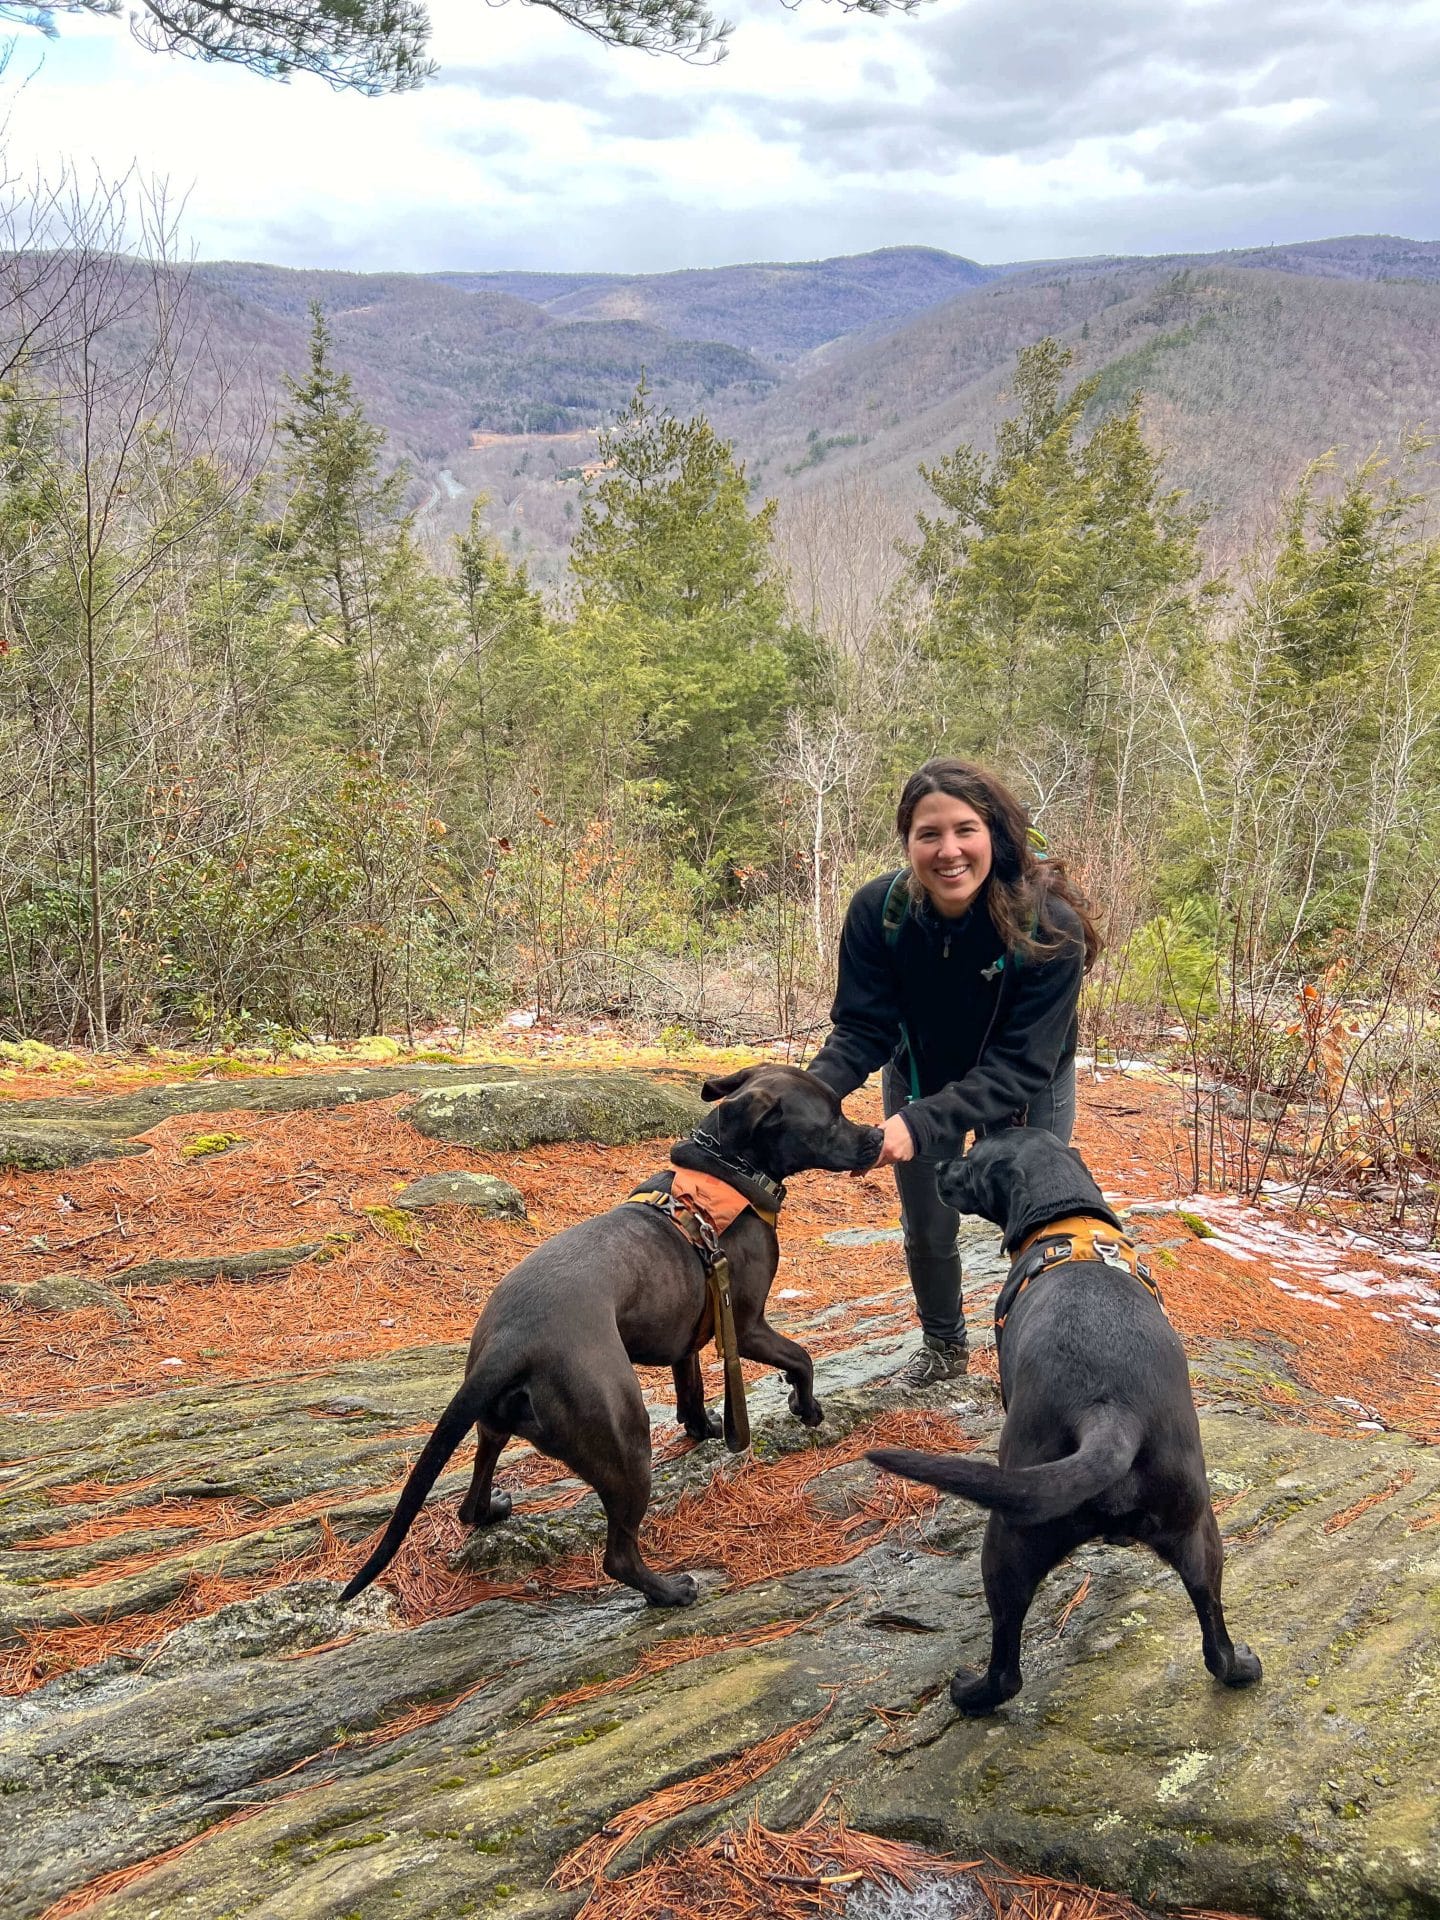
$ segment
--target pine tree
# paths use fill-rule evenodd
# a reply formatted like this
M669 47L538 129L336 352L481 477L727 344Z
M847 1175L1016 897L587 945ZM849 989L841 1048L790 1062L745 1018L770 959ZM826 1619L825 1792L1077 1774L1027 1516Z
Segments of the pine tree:
M581 590L573 634L582 656L594 662L584 690L587 703L603 702L611 754L633 754L656 776L694 834L703 834L728 805L737 821L758 798L757 777L767 763L806 667L805 642L789 625L771 554L775 502L750 512L745 470L703 417L682 421L652 404L643 382L618 424L600 435L601 470L586 499L571 564Z
M453 583L469 665L461 693L466 725L476 756L486 814L496 811L500 775L510 765L522 733L523 717L533 709L546 640L546 623L539 595L532 589L523 563L512 565L483 525L484 500L473 503L468 533L455 537L456 570Z
M278 421L289 493L283 538L285 570L299 599L322 681L329 680L340 698L342 737L353 748L372 746L384 723L377 679L384 639L376 619L381 585L393 549L405 528L403 502L408 476L404 466L383 472L384 432L367 421L350 377L332 367L332 338L318 303L311 306L310 369L306 379L284 378L290 404Z
M922 474L945 512L919 516L919 541L910 549L911 579L929 598L927 651L964 686L964 709L956 718L964 747L1003 756L1024 729L1047 725L1086 735L1092 745L1105 717L1105 670L1115 642L1132 623L1170 595L1183 595L1199 570L1195 516L1160 486L1158 458L1144 442L1138 394L1124 411L1101 422L1086 442L1079 435L1099 382L1091 378L1062 393L1075 354L1052 337L1020 352L1014 382L1015 412L998 427L993 458L966 444Z

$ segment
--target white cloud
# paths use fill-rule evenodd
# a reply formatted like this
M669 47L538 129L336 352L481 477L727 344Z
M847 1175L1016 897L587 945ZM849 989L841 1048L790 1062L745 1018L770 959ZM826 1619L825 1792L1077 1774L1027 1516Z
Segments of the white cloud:
M542 9L432 0L440 75L418 94L375 102L144 53L111 24L68 17L33 81L12 99L10 163L78 157L117 175L132 163L188 192L185 234L201 254L364 269L511 266L650 270L755 258L801 258L920 241L986 259L1208 247L1381 229L1432 237L1440 224L1433 154L1440 145L1440 0L1086 0L940 0L912 18L843 16L815 0L792 12L775 0L744 0L728 61L702 70L589 44ZM42 42L22 41L9 78L33 65Z

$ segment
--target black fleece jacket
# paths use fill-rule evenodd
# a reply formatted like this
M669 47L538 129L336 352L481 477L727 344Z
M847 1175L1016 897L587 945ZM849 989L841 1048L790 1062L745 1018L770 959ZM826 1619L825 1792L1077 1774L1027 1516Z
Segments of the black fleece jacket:
M958 920L942 917L924 899L910 906L892 947L884 939L883 910L894 873L870 881L852 897L842 935L831 1033L809 1069L844 1097L888 1060L908 1082L911 1067L900 1032L903 1022L914 1050L920 1095L901 1110L921 1155L939 1158L960 1154L969 1133L1002 1125L1022 1113L1076 1051L1078 999L1084 966L1083 928L1070 904L1052 896L1047 902L1043 932L1060 938L1055 951L1019 959L1007 953L982 898Z

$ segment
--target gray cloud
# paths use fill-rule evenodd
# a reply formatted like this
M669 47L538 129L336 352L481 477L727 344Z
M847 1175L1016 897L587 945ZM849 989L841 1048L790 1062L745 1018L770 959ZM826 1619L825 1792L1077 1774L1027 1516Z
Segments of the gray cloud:
M431 212L417 186L406 211L379 210L359 236L303 218L268 231L285 258L373 266L477 266L652 271L746 259L812 258L897 243L927 243L992 261L1111 252L1206 250L1377 229L1426 237L1440 231L1440 9L1435 0L1186 0L942 0L910 19L865 20L803 7L763 83L745 85L744 46L762 11L774 30L778 0L743 0L732 62L703 74L569 41L539 40L548 53L443 69L434 88L474 102L473 123L446 136L457 155L507 197L471 210ZM561 103L589 137L590 159L554 158L546 110ZM747 142L735 182L714 167L714 136L735 127ZM754 174L756 145L774 153L777 190L762 182L744 195L737 182ZM1003 179L1003 199L987 202L976 180ZM854 62L838 81L834 47L854 51ZM688 141L710 135L703 163Z
M782 144L829 177L946 174L969 162L1012 156L1031 165L1064 159L1084 142L1099 143L1113 162L1132 169L1144 187L1182 194L1305 182L1316 193L1339 188L1351 203L1362 188L1377 194L1433 173L1440 80L1440 17L1433 6L1386 0L1354 5L1335 0L1216 0L1216 4L1155 7L1152 0L1027 0L970 0L970 5L929 12L916 29L931 90L917 103L872 80L873 59L861 66L862 85L845 98L797 89L783 97L717 91L714 99L763 141ZM1321 105L1291 123L1263 115L1306 99Z

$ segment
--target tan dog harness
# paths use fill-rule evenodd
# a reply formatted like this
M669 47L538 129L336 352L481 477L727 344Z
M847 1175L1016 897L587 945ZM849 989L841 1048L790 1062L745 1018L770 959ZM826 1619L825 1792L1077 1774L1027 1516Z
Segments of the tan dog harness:
M1091 1261L1126 1271L1150 1293L1163 1310L1163 1301L1157 1284L1132 1239L1094 1216L1071 1216L1038 1229L1022 1242L997 1301L995 1323L997 1345L1010 1310L1031 1281L1053 1266Z
M664 1217L692 1244L702 1261L712 1313L715 1345L723 1360L725 1384L724 1419L726 1446L732 1452L743 1452L750 1444L748 1410L733 1315L728 1258L719 1246L719 1238L748 1208L774 1229L778 1215L752 1202L731 1185L714 1176L690 1169L676 1168L667 1187L648 1187L628 1195L625 1204L646 1205Z

